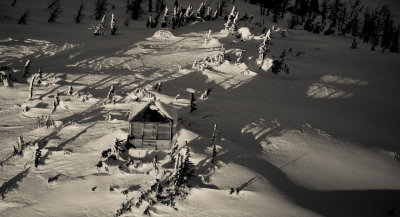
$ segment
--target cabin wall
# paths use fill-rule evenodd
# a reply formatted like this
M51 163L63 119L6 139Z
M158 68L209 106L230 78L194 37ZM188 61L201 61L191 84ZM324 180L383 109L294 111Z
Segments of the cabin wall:
M172 138L172 124L170 123L148 122L130 122L130 128L129 136L137 139L156 140L171 140Z

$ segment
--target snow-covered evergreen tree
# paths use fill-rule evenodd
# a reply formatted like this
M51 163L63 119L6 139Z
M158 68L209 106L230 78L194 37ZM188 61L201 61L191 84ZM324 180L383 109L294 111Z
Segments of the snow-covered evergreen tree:
M236 11L236 6L234 5L231 11L231 13L230 13L226 22L224 25L226 30L230 30L229 29L231 25L231 23L235 17Z
M94 36L103 36L105 31L105 16L104 14L100 22L96 25L91 28L94 29L94 33L93 31Z
M148 27L153 28L153 20L152 15L149 15L149 17L146 23L146 28L150 28Z
M186 21L186 23L193 19L193 8L190 4L186 9L184 16L183 17L185 23Z
M168 7L165 7L164 14L160 23L162 28L166 28L168 25Z
M234 19L233 19L231 27L229 29L229 33L233 35L238 35L238 31L237 33L238 30L237 23L239 16L239 12L236 12Z
M35 75L34 77L33 75L30 83L29 94L28 101L32 100L33 94L33 84L35 79Z
M196 19L198 19L200 21L204 20L205 16L205 11L206 9L205 2L201 2L201 3L197 11L196 12Z
M29 60L27 60L24 67L24 72L23 77L26 77L29 73L30 75L30 65L31 61Z
M113 102L114 94L114 86L111 86L110 90L109 91L105 100L104 99L104 103L111 102Z
M258 60L261 61L260 68L262 67L264 60L269 51L268 47L268 43L269 45L271 40L270 33L271 35L271 30L269 29L265 35L264 38L263 43L260 45L259 50L259 55Z
M115 35L118 29L118 27L116 19L114 15L114 13L112 13L111 16L110 27L111 31L111 35Z

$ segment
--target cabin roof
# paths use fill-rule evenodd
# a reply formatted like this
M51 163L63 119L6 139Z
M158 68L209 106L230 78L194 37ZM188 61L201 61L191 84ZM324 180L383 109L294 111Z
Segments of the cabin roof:
M155 110L163 116L176 123L177 117L176 113L173 108L171 108L167 105L158 101L150 101L148 102L136 102L132 104L130 112L128 121L131 122L138 114L147 109L150 107L150 109Z

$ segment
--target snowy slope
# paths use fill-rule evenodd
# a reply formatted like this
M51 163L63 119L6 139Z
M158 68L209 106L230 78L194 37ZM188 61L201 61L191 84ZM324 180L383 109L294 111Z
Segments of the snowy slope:
M29 82L16 83L10 88L0 87L0 160L6 159L19 136L42 148L43 164L37 168L33 166L34 146L30 146L22 157L15 157L0 166L0 216L112 216L124 201L132 198L137 199L141 191L147 190L157 176L151 170L152 156L159 155L161 163L167 165L168 157L161 151L130 150L129 156L142 164L129 172L117 169L117 163L109 165L109 171L94 167L101 157L102 151L113 146L115 138L126 139L128 128L126 114L131 104L132 93L137 87L146 88L162 80L162 92L154 92L159 100L174 107L181 118L176 138L180 146L188 145L191 149L195 172L190 193L186 200L177 200L176 209L157 204L151 212L152 216L376 216L399 215L400 163L393 155L400 150L398 145L399 117L399 54L368 51L369 47L361 44L359 49L350 49L351 39L313 34L299 30L288 30L286 38L273 31L268 61L272 61L286 49L290 74L272 74L270 70L259 69L255 62L258 55L258 46L263 41L258 37L242 43L222 30L223 20L193 24L171 31L175 37L161 40L153 35L157 29L145 29L144 17L138 21L131 21L128 28L122 24L127 17L123 1L110 1L116 5L115 14L120 23L120 32L115 36L93 37L88 27L95 22L91 14L95 3L85 0L85 18L81 24L74 24L72 20L80 1L60 1L64 12L56 23L46 23L48 15L45 9L50 1L18 1L17 7L10 9L8 2L0 1L0 64L14 68L16 74L20 73L27 59L32 59L31 71L36 73L41 66L47 86L35 84L33 100L27 102ZM233 61L201 71L191 69L192 62L219 52L220 46L204 46L204 38L210 28L215 42L222 44L230 53ZM258 7L237 0L238 11L256 15L253 24L239 22L239 27L247 26L257 37L264 27L273 27L270 18L258 16ZM56 126L36 129L36 116L49 115L56 92L60 92L61 103L52 117L57 122ZM216 142L218 152L215 165L211 163L212 150L208 147L215 122L221 134ZM32 13L27 25L17 25L16 20L28 5ZM112 84L116 91L116 104L103 105L103 100ZM189 114L189 92L194 92L199 110ZM238 49L245 50L243 64L235 64L234 52ZM128 216L141 216L145 207L132 208ZM205 100L199 99L202 92L209 87L213 88L210 97ZM83 96L71 96L67 94L70 85ZM229 194L230 188L242 188L239 193ZM196 9L201 1L190 1ZM26 104L31 108L28 112L21 111ZM129 189L127 196L120 192ZM182 1L181 5L186 6L189 1ZM110 114L112 121L105 121ZM111 192L110 186L118 186Z

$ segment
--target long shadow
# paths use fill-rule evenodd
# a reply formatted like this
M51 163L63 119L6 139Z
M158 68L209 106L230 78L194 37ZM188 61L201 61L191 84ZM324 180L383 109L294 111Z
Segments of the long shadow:
M30 169L30 167L27 168L19 173L9 180L3 183L1 187L0 188L0 194L2 198L3 199L4 199L6 194L14 190L19 188L19 186L18 182L20 182L27 176Z
M260 82L265 79L259 77L260 81L255 80L240 87L232 90L215 87L208 100L198 102L198 110L189 115L188 108L183 108L179 110L180 115L184 121L183 125L188 129L204 138L210 138L210 135L203 135L207 128L211 129L214 123L219 124L219 129L224 137L238 144L246 144L241 147L234 147L239 150L232 151L233 147L225 146L223 148L225 152L217 154L216 162L234 163L248 168L255 171L266 179L280 191L289 197L292 201L300 206L318 213L324 216L386 216L390 210L399 206L400 190L388 190L384 189L366 190L347 190L321 191L308 189L295 183L279 168L269 162L258 157L263 151L260 142L266 139L270 136L277 135L284 133L286 129L298 129L307 121L299 120L292 121L293 114L286 115L285 111L274 111L273 108L268 110L272 112L269 117L262 117L268 120L278 119L280 123L280 127L265 132L255 140L255 135L251 133L242 133L242 127L253 121L255 116L251 108L246 111L246 104L258 105L250 101L259 100L256 95L245 98L246 103L238 101L235 96L241 95L243 91L248 95L248 88L257 85L264 85ZM191 85L191 80L196 79L197 87L204 86L211 84L206 82L206 78L201 75L190 74L186 76L176 79L164 85L169 86L181 83L186 84L182 88ZM214 166L205 159L198 169L205 176L212 174ZM187 144L196 152L204 152L202 143L208 143L208 141L195 140ZM218 103L213 99L213 95L222 95L227 98L222 99L218 96ZM238 153L245 156L253 156L245 159L239 157ZM173 96L176 92L169 91L167 94ZM238 111L241 111L239 120L236 115ZM207 114L212 115L207 118L200 118ZM307 115L304 120L311 116ZM272 94L267 93L267 97ZM307 85L302 86L306 89Z

